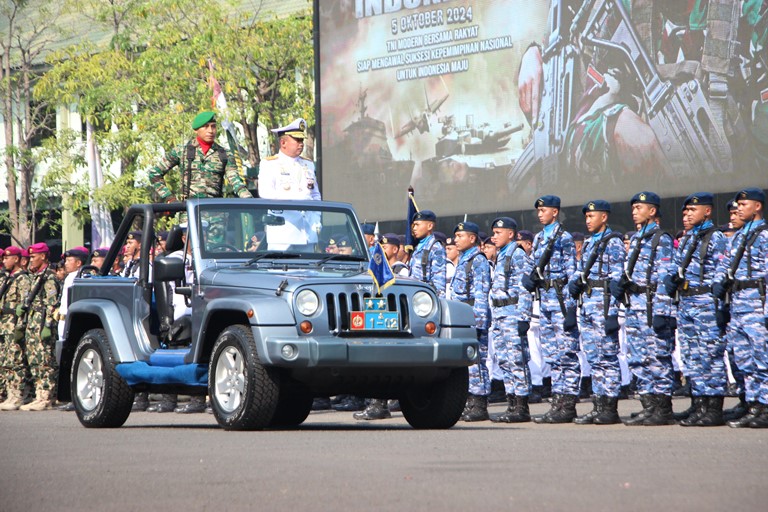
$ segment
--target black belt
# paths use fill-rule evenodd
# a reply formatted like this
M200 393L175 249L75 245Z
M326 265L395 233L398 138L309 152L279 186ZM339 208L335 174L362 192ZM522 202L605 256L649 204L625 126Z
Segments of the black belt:
M648 287L644 285L638 285L634 283L629 284L626 289L628 293L633 294L638 294L645 293L648 289Z
M734 291L738 291L748 289L759 289L762 285L763 279L750 279L748 280L738 280L734 282L733 289Z
M491 303L493 307L500 307L518 304L519 298L517 297L509 297L504 299L500 299L492 298Z
M546 291L553 287L558 288L562 288L567 281L565 278L561 278L557 279L547 279L543 280L543 287Z
M607 285L609 281L606 279L587 279L587 283L590 288L605 288Z
M712 289L711 286L707 286L701 285L703 286L688 286L679 289L679 296L693 296L706 294L711 293Z

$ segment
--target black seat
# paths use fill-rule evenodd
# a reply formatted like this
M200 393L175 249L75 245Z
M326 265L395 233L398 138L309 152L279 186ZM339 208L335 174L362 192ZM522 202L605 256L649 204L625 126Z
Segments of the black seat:
M173 293L171 289L171 283L167 282L155 282L154 287L156 305L159 324L159 337L161 341L166 342L170 340L171 328L174 322ZM166 257L171 253L184 249L184 243L182 236L184 233L184 229L178 226L174 226L169 233L166 243L166 250L162 253L156 256L156 259L161 259Z
M164 254L165 255L172 252L178 251L184 249L184 242L181 236L185 233L185 229L178 226L174 226L170 231L168 237L166 241L166 250Z

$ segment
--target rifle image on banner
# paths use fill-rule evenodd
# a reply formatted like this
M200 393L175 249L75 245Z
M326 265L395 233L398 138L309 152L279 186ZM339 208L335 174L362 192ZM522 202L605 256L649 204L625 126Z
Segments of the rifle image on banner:
M554 244L560 236L563 230L562 224L560 224L555 232L548 241L544 251L541 255L536 265L530 273L530 278L536 286L535 293L536 300L541 300L541 294L540 290L545 280L544 275L544 270L550 261L554 251Z
M546 47L542 49L543 72L543 92L537 118L531 120L532 130L532 139L509 172L508 181L511 190L520 185L523 180L530 178L531 170L539 164L541 168L541 181L545 184L556 182L559 171L559 161L569 127L575 110L574 95L576 60L580 52L570 41L570 27L573 14L563 0L551 0L548 19L549 37Z
M645 97L645 112L648 124L654 132L661 148L669 162L674 176L679 179L687 178L702 171L710 176L729 171L731 167L731 156L730 149L722 128L715 122L710 108L699 81L694 79L675 87L671 82L662 80L654 62L645 50L621 1L611 0L588 0L575 18L572 29L574 37L578 37L582 44L592 46L623 55L641 86ZM619 22L608 40L599 35L608 27L614 26L617 15ZM585 13L593 11L584 29L579 28Z

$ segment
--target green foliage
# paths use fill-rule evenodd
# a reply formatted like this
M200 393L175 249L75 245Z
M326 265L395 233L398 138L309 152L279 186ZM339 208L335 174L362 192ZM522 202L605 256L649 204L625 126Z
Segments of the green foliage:
M92 194L94 199L112 209L122 209L132 204L151 199L145 173L160 160L161 152L183 143L194 135L190 127L192 118L201 110L212 109L209 62L214 64L216 77L227 99L231 120L254 127L260 118L269 126L276 126L300 116L314 124L312 85L313 60L311 16L308 12L281 19L263 12L245 15L217 0L78 0L72 4L74 9L84 13L96 27L111 33L108 44L100 47L85 42L61 51L49 57L50 68L35 86L35 98L60 105L75 105L82 117L97 126L118 128L98 131L96 137L105 173L105 186ZM48 149L54 171L46 179L46 186L63 196L80 220L88 220L88 179L71 179L83 172L84 159L70 156L83 153L84 145L75 134L60 136ZM250 165L258 162L254 129L252 140L240 142L252 151ZM105 172L110 168L120 169L115 175Z

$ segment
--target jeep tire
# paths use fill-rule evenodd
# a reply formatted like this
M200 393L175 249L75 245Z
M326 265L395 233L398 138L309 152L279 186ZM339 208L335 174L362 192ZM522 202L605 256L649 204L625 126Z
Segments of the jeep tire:
M130 414L134 396L133 391L116 370L111 348L104 329L91 329L83 335L75 351L70 377L72 399L79 421L87 428L113 428L122 426Z
M267 367L261 364L250 327L245 325L233 325L222 331L214 345L209 364L209 393L212 409L218 423L226 430L249 430L265 428L270 425L277 407L279 396L279 375L276 369Z
M468 388L468 368L459 368L451 371L446 380L436 382L428 386L415 387L409 390L399 398L401 410L406 420L414 429L446 429L452 427L460 418L466 403Z
M311 411L313 400L313 396L306 391L302 390L286 390L287 386L281 384L280 395L275 413L270 423L270 427L294 427L299 425L304 422L309 415Z

